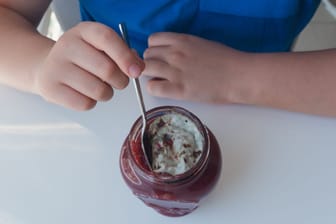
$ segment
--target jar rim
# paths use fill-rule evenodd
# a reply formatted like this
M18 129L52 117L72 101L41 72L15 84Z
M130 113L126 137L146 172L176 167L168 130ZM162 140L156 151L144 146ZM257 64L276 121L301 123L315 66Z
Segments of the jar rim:
M198 117L193 113L186 109L178 106L174 106L166 105L152 108L146 112L147 121L150 121L156 117L160 116L164 114L175 112L183 115L189 118L193 122L199 130L204 139L202 152L201 156L195 164L187 171L177 175L161 175L145 168L138 164L137 160L135 159L134 154L131 150L131 142L138 138L141 133L142 120L140 116L135 122L131 128L128 137L128 143L129 145L128 150L130 150L130 157L135 165L134 169L145 179L150 182L166 184L180 183L188 179L192 176L198 173L203 170L202 168L206 165L209 157L210 149L209 145L210 139L209 135L208 130ZM133 135L130 134L133 133Z

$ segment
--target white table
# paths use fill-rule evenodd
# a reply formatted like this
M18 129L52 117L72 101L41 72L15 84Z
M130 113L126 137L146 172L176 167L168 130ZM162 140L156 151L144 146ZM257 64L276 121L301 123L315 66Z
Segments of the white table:
M160 215L134 197L121 178L119 167L119 154L122 143L134 121L140 115L132 85L124 91L117 91L113 100L107 103L99 104L94 110L87 112L75 112L47 103L39 97L23 93L4 87L0 87L0 224L40 224L145 223L152 224L175 223L225 223L236 224L256 223L261 224L306 223L336 223L336 119L323 118L267 109L232 105L219 106L163 100L151 97L145 94L145 101L148 108L160 105L179 105L191 110L213 131L222 148L223 166L221 178L215 190L202 201L200 207L194 212L181 218L171 218Z

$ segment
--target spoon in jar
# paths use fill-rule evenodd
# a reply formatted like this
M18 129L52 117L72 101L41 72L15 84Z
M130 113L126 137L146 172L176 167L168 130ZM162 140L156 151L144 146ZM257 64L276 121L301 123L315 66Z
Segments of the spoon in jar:
M141 140L141 146L144 157L145 162L148 168L152 171L151 160L151 149L146 131L147 122L146 113L144 102L141 90L140 83L138 78L132 78L133 84L135 88L137 99L140 107L142 119ZM120 22L119 27L123 40L130 48L130 43L128 37L127 29L125 24ZM146 149L145 145L146 146L148 147Z

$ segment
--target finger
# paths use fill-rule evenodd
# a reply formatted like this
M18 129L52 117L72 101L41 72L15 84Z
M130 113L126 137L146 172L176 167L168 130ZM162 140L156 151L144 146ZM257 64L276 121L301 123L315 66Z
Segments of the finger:
M57 89L51 97L47 99L48 101L62 106L67 108L76 110L81 111L92 109L96 104L98 102L78 92L70 87L66 86L67 85L60 84L57 88Z
M76 50L74 53L70 52L72 55L71 61L78 66L82 68L90 73L95 75L105 82L109 84L113 87L117 89L122 89L126 87L129 81L129 79L109 57L103 52L96 49L90 45L83 41L78 41L73 44L77 44Z
M182 99L182 88L179 86L167 80L157 79L152 79L147 82L147 90L150 94L154 96L167 98Z
M155 33L149 36L148 41L148 45L149 47L156 46L165 46L174 45L182 41L188 41L188 35L183 34L179 33L169 32L157 32L159 33Z
M151 47L146 49L143 54L144 59L159 59L163 61L167 61L168 56L171 52L171 47L169 46L154 46L156 47Z
M181 49L180 47L166 46L154 46L156 47L151 47L146 49L143 56L145 60L151 59L155 59L163 61L172 66L176 67L183 66L184 62L188 57L188 54Z
M82 94L94 100L99 101L106 101L112 98L113 94L113 89L106 83L101 80L95 76L80 68L75 65L72 65L67 68L68 73L66 78L66 82L62 83L72 88Z
M152 59L148 59L150 60L145 60L146 66L144 72L143 70L143 75L145 76L158 78L170 80L174 80L177 73L177 70L165 62L160 60Z
M144 63L132 53L132 51L115 31L108 27L102 24L93 22L84 22L77 26L80 31L81 36L84 40L92 45L96 48L105 52L118 66L124 73L132 77L138 77L141 73L144 67Z

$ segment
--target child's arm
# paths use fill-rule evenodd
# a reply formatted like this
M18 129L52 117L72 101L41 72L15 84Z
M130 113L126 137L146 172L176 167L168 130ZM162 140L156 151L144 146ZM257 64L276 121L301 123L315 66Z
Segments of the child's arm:
M0 82L17 88L25 91L34 92L34 74L40 64L48 54L54 43L54 42L38 34L36 28L50 2L51 1L27 1L24 6L24 1L0 0L0 65Z
M144 67L142 60L131 50L127 47L118 34L108 27L98 23L89 22L81 23L63 34L61 38L56 42L42 36L36 31L36 27L50 2L49 0L33 0L29 1L15 0L0 0L0 83L40 95L48 101L70 108L78 110L85 110L94 107L97 101L105 101L112 97L114 88L123 89L128 83L128 76L139 76Z
M276 54L252 54L249 66L252 68L250 73L253 80L258 80L253 88L257 90L255 95L248 103L265 106L275 107L293 111L330 116L336 116L336 49L325 50L310 52L280 53Z
M250 104L277 108L313 114L336 116L336 50L330 50L301 53L247 53L235 50L224 45L193 36L173 33L156 33L149 38L149 47L144 54L146 66L144 74L154 79L150 80L147 87L150 93L157 96L214 103L231 103Z

